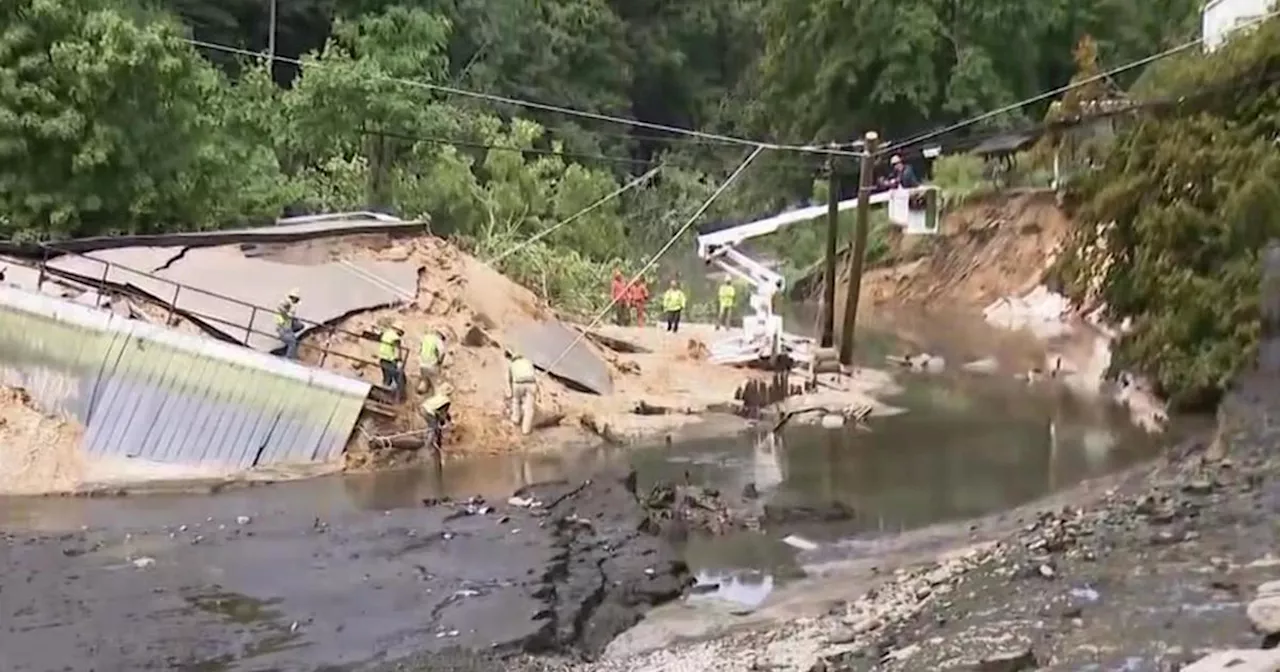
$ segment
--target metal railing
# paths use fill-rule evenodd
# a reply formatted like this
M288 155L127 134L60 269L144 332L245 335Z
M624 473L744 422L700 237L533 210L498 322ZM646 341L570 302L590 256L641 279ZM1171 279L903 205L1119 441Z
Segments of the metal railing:
M110 278L112 269L141 276L174 288L168 304L167 326L174 326L177 316L210 325L205 331L222 340L253 349L249 342L255 334L280 341L277 333L255 329L254 325L259 313L274 317L277 311L215 292L188 285L114 262L58 248L51 244L42 244L43 258L35 264L38 275L36 290L41 290L47 277L65 279L85 286L105 297L107 292L137 296L140 300L164 304L164 299L126 282L112 282ZM298 340L298 348L320 353L317 367L323 367L330 354L363 366L378 366L378 361L334 350L328 345L334 335L343 335L378 344L378 339L331 325L294 318L317 334L327 336L325 345L319 345ZM179 310L176 305L183 292L199 294L242 308L250 309L247 324L242 325L227 319L192 310ZM101 277L91 277L72 272L49 267L49 261L62 256L89 260L102 266ZM407 351L400 346L399 360L403 371ZM229 335L243 329L245 335L242 342ZM227 330L218 329L211 325L223 325Z

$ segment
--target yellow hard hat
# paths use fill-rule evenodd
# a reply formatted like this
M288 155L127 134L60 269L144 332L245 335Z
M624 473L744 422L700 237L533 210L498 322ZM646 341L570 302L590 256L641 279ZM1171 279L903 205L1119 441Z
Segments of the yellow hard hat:
M287 297L289 298L296 299L300 299L300 290L296 288L289 290Z

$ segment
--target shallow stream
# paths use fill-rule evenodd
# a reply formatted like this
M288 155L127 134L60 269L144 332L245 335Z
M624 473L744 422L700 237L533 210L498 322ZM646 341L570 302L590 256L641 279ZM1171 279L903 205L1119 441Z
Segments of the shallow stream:
M776 585L801 575L806 564L875 553L878 540L905 530L1007 510L1088 479L1116 471L1153 456L1161 443L1129 425L1122 411L1073 396L1055 385L1029 385L1013 375L1043 357L1036 346L966 323L926 320L893 325L894 334L872 327L860 341L859 354L865 363L883 367L885 354L929 348L952 362L942 374L902 373L902 393L886 401L907 412L873 420L869 432L791 424L777 436L756 434L636 448L600 448L553 455L487 457L399 471L325 478L235 490L212 497L162 495L114 499L52 499L12 500L0 507L0 524L49 529L176 524L221 514L284 509L311 511L321 517L351 510L385 510L417 506L427 497L503 496L523 485L558 478L584 478L602 467L630 462L639 472L642 487L657 480L688 481L717 488L734 496L751 482L768 502L801 505L845 504L857 512L853 520L688 541L686 558L705 581L721 585L714 594L751 606ZM962 371L959 362L997 355L998 370L984 374ZM790 533L810 542L803 551L781 541Z

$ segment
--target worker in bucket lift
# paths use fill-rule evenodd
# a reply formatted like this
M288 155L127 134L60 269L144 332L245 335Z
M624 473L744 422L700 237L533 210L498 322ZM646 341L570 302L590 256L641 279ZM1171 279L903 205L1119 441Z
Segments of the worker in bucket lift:
M432 450L438 452L442 447L444 430L450 423L451 396L453 389L449 383L442 382L436 388L431 396L424 400L420 407L421 412L426 424L425 445Z
M662 296L662 307L666 324L666 331L673 333L678 333L682 313L687 303L687 298L684 292L680 287L677 279L671 279L668 290Z
M393 323L382 331L380 338L378 356L383 379L382 385L396 393L398 399L402 391L403 373L400 366L400 348L404 332L403 326L398 321Z
M428 394L434 390L443 363L445 338L443 333L439 328L427 332L423 337L420 349L419 363L420 377L417 390L420 395Z
M919 186L920 182L911 166L902 161L901 156L893 155L890 161L892 173L887 181L887 185L891 188L914 188Z
M534 366L530 360L511 351L507 351L508 363L508 370L506 390L512 422L519 425L523 435L531 434L534 419L537 384Z
M278 336L285 347L284 357L291 360L296 360L298 356L299 333L302 327L301 323L296 317L297 306L300 301L300 290L292 289L288 293L283 301L278 306L275 317Z
M736 290L731 277L726 276L718 289L718 308L716 330L725 329L730 329L732 322L732 316L736 298Z
M629 287L621 271L615 267L611 284L611 298L614 308L614 316L615 324L620 325L626 325L629 317L628 313L629 301Z

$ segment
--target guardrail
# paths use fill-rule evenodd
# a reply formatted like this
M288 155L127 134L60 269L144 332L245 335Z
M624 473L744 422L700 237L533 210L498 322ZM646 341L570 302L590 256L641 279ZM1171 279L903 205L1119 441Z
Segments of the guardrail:
M276 309L256 305L215 292L195 287L117 263L62 249L42 242L43 258L35 265L38 272L37 290L41 289L47 277L62 278L86 286L104 296L109 292L134 295L145 301L164 303L164 299L124 283L117 284L109 280L112 269L143 276L173 288L173 293L168 305L167 326L173 326L175 316L181 316L194 321L221 325L230 328L226 331L207 329L211 336L247 347L251 337L256 334L278 339L278 334L253 328L259 312L274 316ZM192 310L177 310L176 305L183 292L192 292L251 310L246 325ZM92 278L78 274L49 267L48 263L59 256L68 256L92 261L104 267L101 276ZM322 368L330 355L362 365L377 367L378 361L333 350L327 345L318 345L299 339L299 349L319 353L318 366ZM361 333L354 332L331 325L298 319L302 324L312 328L312 334L332 336L339 334L377 344L378 340ZM227 332L244 330L244 341L239 341L229 336ZM402 370L408 353L402 346L398 351ZM14 260L26 266L26 260Z

